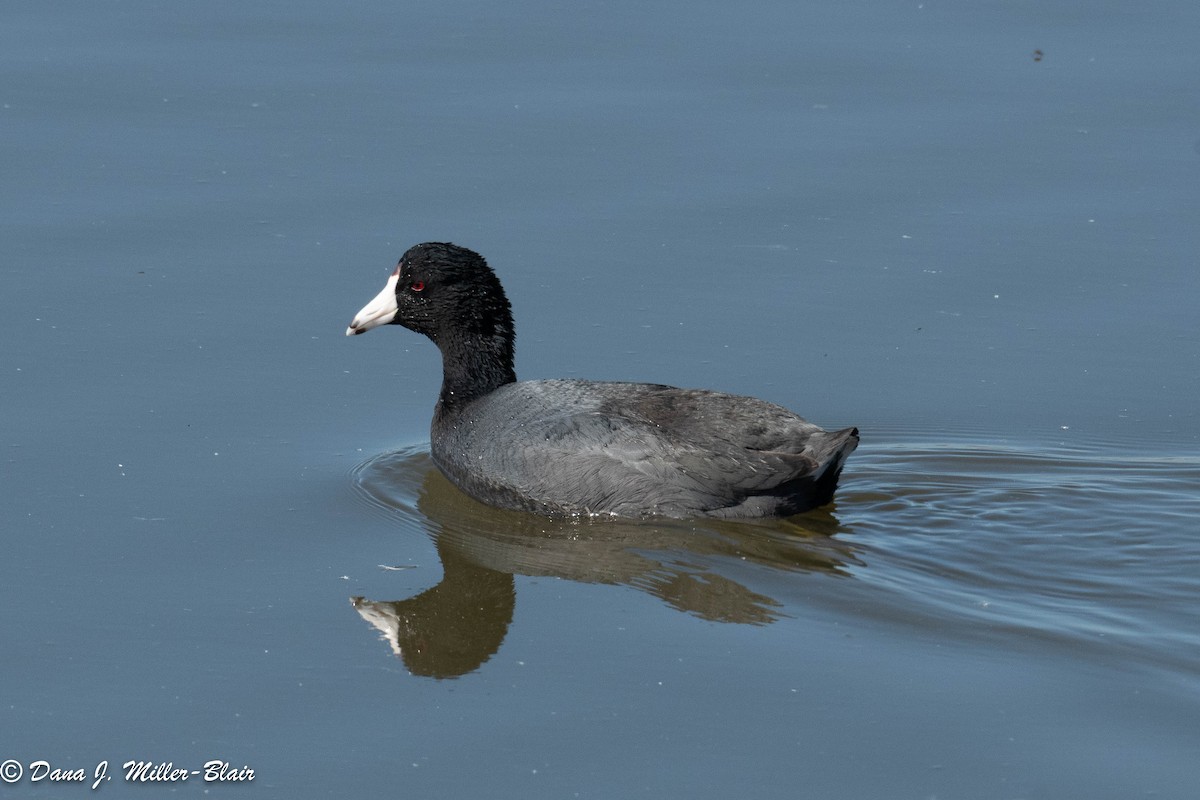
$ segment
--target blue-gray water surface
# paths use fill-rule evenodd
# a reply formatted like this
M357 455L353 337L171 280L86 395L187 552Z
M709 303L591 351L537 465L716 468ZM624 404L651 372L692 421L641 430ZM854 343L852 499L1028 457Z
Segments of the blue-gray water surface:
M5 4L0 11L0 443L4 502L0 507L0 795L66 798L96 789L114 796L613 798L1192 798L1200 781L1200 440L1198 7L1192 3L713 3L162 3L111 1ZM411 243L449 239L486 254L514 301L519 376L649 380L764 397L828 427L859 425L863 434L833 505L787 521L735 524L554 520L487 509L460 495L429 463L427 436L441 365L432 344L398 327L347 340L342 331Z

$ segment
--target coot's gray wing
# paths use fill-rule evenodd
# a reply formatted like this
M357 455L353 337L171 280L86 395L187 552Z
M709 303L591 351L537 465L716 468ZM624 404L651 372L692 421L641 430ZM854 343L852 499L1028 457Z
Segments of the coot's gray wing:
M855 428L829 433L780 406L755 398L698 390L649 385L631 397L628 392L616 392L614 401L603 404L601 412L648 432L657 445L654 457L663 459L692 481L691 499L703 501L703 506L693 510L716 516L759 516L765 513L790 513L827 502L844 460L858 443Z

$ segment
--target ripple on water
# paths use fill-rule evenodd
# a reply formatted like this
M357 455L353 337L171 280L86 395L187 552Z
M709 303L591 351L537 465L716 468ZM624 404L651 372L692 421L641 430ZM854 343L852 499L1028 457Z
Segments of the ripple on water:
M1132 455L1104 445L1017 445L953 439L930 443L895 443L860 448L839 498L839 518L859 550L862 566L855 567L854 576L889 593L889 601L876 604L874 613L972 637L986 637L1015 650L1059 645L1077 654L1084 647L1096 658L1155 665L1182 675L1193 674L1200 662L1200 640L1194 622L1195 599L1200 591L1200 553L1195 534L1200 505L1200 458L1188 455Z

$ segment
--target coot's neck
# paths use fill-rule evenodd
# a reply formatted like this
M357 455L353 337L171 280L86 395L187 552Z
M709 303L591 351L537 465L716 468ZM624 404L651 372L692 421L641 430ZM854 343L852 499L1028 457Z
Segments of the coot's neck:
M513 344L511 328L487 335L459 333L436 342L443 356L443 382L437 409L438 416L452 412L471 401L516 380L513 364Z

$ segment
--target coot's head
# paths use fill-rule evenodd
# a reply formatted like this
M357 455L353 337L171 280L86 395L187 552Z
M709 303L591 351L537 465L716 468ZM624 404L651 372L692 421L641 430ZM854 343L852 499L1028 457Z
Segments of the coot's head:
M345 335L355 335L385 324L398 324L429 337L440 346L451 341L490 340L507 340L510 349L513 336L511 308L499 281L482 256L468 249L449 243L430 243L415 245L404 254L383 290L356 315L347 330Z

